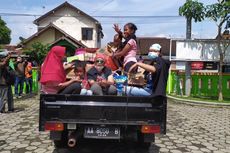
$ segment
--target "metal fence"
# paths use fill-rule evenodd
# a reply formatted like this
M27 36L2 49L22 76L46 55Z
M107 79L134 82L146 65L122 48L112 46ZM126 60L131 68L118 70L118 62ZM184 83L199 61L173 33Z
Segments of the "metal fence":
M33 82L32 87L32 91L33 93L37 93L39 89L38 78L39 80L38 76L39 77L37 68L33 68L32 73L32 78ZM24 81L23 92L25 95L26 93L26 84ZM14 89L15 89L13 85L12 87L13 95L14 93Z
M198 97L218 97L218 90L219 86L218 83L219 77L217 73L193 73L191 77L191 82L192 86L191 91L191 96ZM169 76L167 89L167 93L170 94L181 95L182 97L185 93L185 75L186 74L173 71L171 71ZM222 83L223 87L223 97L229 99L230 97L230 74L223 74L223 79Z

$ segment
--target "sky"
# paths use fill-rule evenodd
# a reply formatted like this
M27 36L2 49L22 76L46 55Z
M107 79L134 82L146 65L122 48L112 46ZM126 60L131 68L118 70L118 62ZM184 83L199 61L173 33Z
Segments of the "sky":
M6 0L0 0L0 14L1 18L5 21L7 25L12 31L11 36L12 39L11 44L16 44L20 42L19 37L27 38L33 34L37 32L37 27L32 23L35 19L58 6L66 1L73 5L87 14L92 16L100 22L102 26L104 35L105 35L102 40L102 44L105 44L113 39L114 32L113 25L115 23L119 24L122 29L124 24L129 22L133 22L137 26L138 30L136 32L137 37L157 37L180 38L185 38L186 28L186 21L184 17L178 16L178 11L179 7L183 5L186 0L158 0L160 1L152 0ZM192 38L214 38L217 33L217 27L215 23L209 20L205 20L200 23L193 23L192 32ZM4 13L27 14L31 14L34 16L15 16L3 15ZM124 17L114 18L104 18L99 16L143 16L139 17L128 18ZM217 2L217 0L198 0L206 5L212 4ZM148 16L152 16L151 18Z

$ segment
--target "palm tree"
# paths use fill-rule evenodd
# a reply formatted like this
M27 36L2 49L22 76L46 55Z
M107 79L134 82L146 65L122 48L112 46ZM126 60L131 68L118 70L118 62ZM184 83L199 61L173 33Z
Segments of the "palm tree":
M203 4L204 3L199 2L196 0L195 1L191 0L187 0L185 4L179 8L179 15L181 16L185 16L187 20L186 25L186 39L191 39L192 20L193 18L195 22L202 22L200 21L204 20L205 14L205 8Z
M203 3L201 3L196 0L195 1L191 0L187 0L185 4L179 8L179 15L187 17L186 18L186 39L191 39L192 20L193 18L195 22L200 22L204 19L205 15L205 9ZM191 88L191 73L190 68L191 70L190 62L186 62L185 72L185 76L186 82L185 91L187 96L190 96Z
M228 21L230 18L229 14L230 12L230 1L224 0L223 0L211 5L206 6L206 17L216 22L217 26L217 34L216 38L219 54L220 59L219 62L220 66L219 67L219 80L218 86L219 84L219 90L218 99L219 101L223 101L222 84L223 76L222 71L223 73L223 68L224 60L226 53L226 51L230 44L230 40L224 40L222 33L223 27L225 22L227 22L226 24L228 24L227 20ZM227 28L228 25L226 25Z

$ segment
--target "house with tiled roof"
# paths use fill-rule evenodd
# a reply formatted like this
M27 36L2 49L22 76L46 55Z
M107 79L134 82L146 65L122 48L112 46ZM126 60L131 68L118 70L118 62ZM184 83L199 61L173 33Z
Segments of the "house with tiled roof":
M36 42L39 42L43 44L56 45L61 45L66 47L70 50L74 50L77 48L97 48L101 47L101 40L103 36L101 24L95 19L74 6L68 3L69 2L64 2L64 3L55 8L43 15L36 19L33 23L37 25L37 32L28 38L23 42L23 48L27 49L31 48L32 44Z

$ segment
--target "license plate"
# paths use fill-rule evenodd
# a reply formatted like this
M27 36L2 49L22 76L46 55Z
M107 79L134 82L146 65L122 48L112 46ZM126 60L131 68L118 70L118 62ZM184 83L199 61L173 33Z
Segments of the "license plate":
M99 127L85 127L84 137L87 138L93 138L108 139L120 139L120 128L116 127L101 127L97 126Z

